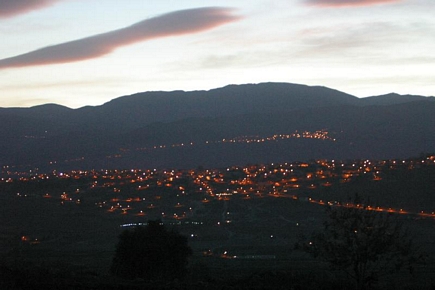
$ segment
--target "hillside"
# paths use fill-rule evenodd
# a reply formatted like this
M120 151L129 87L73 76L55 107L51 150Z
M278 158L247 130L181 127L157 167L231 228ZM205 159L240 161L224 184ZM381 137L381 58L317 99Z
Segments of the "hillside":
M389 158L415 156L422 152L435 152L435 104L434 99L418 96L402 96L394 94L361 99L329 88L280 83L261 83L263 84L232 85L208 91L147 92L118 98L100 106L72 109L52 104L28 108L0 108L0 132L3 137L0 141L0 165L28 165L50 169L52 165L68 168L123 167L194 167L199 165L220 166L240 163L279 162L305 159L324 158L348 159L357 158ZM315 132L322 130L324 137L314 138ZM282 137L271 139L276 134Z

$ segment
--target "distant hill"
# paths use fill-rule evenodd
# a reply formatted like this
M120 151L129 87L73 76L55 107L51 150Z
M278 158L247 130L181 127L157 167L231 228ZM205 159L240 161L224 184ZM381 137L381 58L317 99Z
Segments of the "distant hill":
M72 109L53 104L24 108L0 108L0 165L29 165L48 169L52 168L141 167L159 167L226 166L227 164L273 162L320 158L386 158L415 156L422 152L435 152L435 98L394 94L360 99L342 92L324 87L282 83L263 83L259 84L233 85L208 91L145 92L118 98L100 106ZM306 131L314 132L322 129L330 135L328 140L312 138L285 138L277 140L266 140L271 136L278 134L286 135ZM249 143L242 141L252 139Z
M208 91L198 91L186 92L182 91L162 92L146 92L117 98L100 106L92 107L88 106L74 110L52 104L27 108L6 108L0 109L0 115L4 115L37 118L50 118L55 117L64 124L63 128L71 130L105 129L109 128L122 130L134 127L138 128L147 124L158 122L170 122L195 117L221 117L252 113L263 114L288 111L311 107L325 107L333 105L356 104L359 99L353 96L334 90L323 87L313 87L295 84L277 83L260 83L262 84L231 85L221 88Z
M371 105L389 105L405 103L416 101L430 101L435 102L435 97L426 97L415 95L401 95L394 93L390 93L390 94L368 97L360 99L361 103L366 106Z

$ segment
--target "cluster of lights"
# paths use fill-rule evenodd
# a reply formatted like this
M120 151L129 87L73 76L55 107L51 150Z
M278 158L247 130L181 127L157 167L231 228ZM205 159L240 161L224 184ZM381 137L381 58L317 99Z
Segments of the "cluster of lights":
M224 138L220 140L199 142L200 143L191 142L177 143L169 145L157 145L146 147L136 148L136 150L141 151L145 151L159 149L171 148L191 146L202 144L204 145L224 143L246 143L244 144L260 143L272 141L277 141L289 139L294 138L303 138L323 140L336 141L336 139L329 136L329 132L324 129L312 132L306 131L300 133L297 131L291 134L276 134L272 136L260 137L262 136L239 136L232 138ZM129 151L124 149L120 151Z
M79 170L68 172L53 171L49 174L41 174L34 171L26 175L20 174L17 178L7 177L0 178L0 183L26 182L42 180L61 179L88 180L87 188L70 189L66 191L43 193L42 197L52 200L81 203L80 196L95 189L100 189L112 194L113 198L95 203L99 208L103 208L112 213L132 214L138 216L147 215L156 209L165 211L169 214L162 213L161 217L178 220L192 217L192 206L187 199L180 199L188 195L200 195L203 204L216 200L227 200L233 198L251 199L269 197L299 199L298 193L304 190L311 190L321 187L328 187L337 183L348 182L360 176L367 176L375 182L383 178L384 171L399 168L410 170L423 166L435 166L435 156L430 156L424 159L388 160L377 161L371 160L363 160L348 162L333 160L319 160L310 163L302 162L246 166L244 167L234 166L223 169L173 170L160 171L156 169L142 170L137 169L119 170ZM394 209L387 207L380 207L368 206L368 210L384 211L393 213L418 215L424 217L435 217L434 212L428 211L411 211L407 209ZM337 201L326 201L310 199L309 202L324 205L338 205ZM167 203L165 192L170 192L173 197L172 209ZM34 195L29 192L20 192L15 195L20 198ZM124 189L127 185L133 191L134 195L127 197ZM139 205L140 201L146 204Z

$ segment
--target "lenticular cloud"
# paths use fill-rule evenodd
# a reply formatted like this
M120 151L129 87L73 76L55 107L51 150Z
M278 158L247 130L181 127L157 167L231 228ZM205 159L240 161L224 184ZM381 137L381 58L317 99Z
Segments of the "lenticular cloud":
M124 46L139 42L161 37L165 37L196 33L214 28L216 27L239 19L239 17L232 14L232 9L226 8L210 7L176 11L142 21L128 27L113 31L43 48L16 56L0 60L0 69L40 65L74 62L95 58L108 54L118 48Z

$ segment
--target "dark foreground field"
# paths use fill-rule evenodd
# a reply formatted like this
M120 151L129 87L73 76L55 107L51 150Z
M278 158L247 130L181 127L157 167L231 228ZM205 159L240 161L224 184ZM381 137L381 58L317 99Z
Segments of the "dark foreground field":
M145 222L148 217L130 217L106 212L91 203L59 205L53 201L35 197L24 200L2 199L2 204L9 203L1 212L2 226L2 265L0 269L2 280L1 289L40 289L40 285L48 289L142 289L146 288L167 289L181 288L200 289L204 287L212 289L347 289L352 286L339 271L329 271L327 265L319 262L302 252L294 249L296 242L303 236L320 229L325 215L323 206L297 200L268 197L257 201L214 201L207 208L208 212L190 219L203 224L187 224L188 218L180 224L168 220L167 227L175 229L189 238L189 244L194 253L189 262L189 273L185 280L170 284L123 281L107 275L121 228L126 221ZM415 244L420 245L429 256L425 264L417 265L414 275L402 274L386 277L379 284L384 289L433 289L435 281L434 243L435 239L434 220L406 216L402 218L414 239ZM234 215L230 223L216 225L224 209ZM30 242L21 241L22 236L27 236Z

